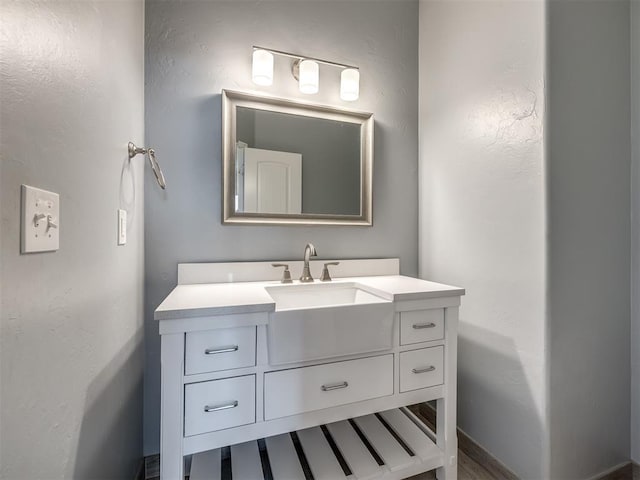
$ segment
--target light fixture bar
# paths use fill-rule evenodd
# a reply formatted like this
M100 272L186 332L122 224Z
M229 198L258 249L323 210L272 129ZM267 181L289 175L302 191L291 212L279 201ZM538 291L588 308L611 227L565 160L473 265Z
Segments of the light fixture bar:
M359 70L359 67L351 65L334 62L317 58L304 55L300 55L288 52L271 49L254 45L253 48L255 50L264 50L272 53L278 55L300 60L312 60L318 63L324 64L330 66L341 68L347 68L352 69Z

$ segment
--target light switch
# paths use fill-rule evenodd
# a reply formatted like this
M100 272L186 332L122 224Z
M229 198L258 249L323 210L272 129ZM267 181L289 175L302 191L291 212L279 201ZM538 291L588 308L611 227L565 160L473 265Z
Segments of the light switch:
M21 206L22 214L21 237L21 253L54 251L59 249L59 232L60 228L59 217L59 194L25 185L21 185Z
M127 216L126 210L120 209L118 211L118 245L125 245L126 243Z

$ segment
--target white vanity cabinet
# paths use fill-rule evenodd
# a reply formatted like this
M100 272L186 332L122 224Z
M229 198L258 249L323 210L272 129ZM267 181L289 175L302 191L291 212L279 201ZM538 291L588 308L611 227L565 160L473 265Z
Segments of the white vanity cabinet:
M380 260L341 260L341 267L334 272L335 285L348 280L377 295L394 306L390 345L375 341L373 350L355 353L314 360L269 364L269 323L277 306L264 287L278 285L277 274L265 263L179 265L179 285L156 310L161 338L162 405L161 410L161 480L184 478L185 465L189 465L192 480L220 478L223 448L229 446L233 479L261 478L266 457L273 479L304 478L302 462L316 478L380 478L399 479L437 468L438 479L457 478L457 440L455 431L457 326L461 289L398 275L398 259ZM437 435L430 431L404 406L432 400L437 400ZM319 267L312 262L312 274L319 275ZM309 337L309 349L318 348ZM295 262L290 262L293 271L299 270ZM299 344L292 351L305 351ZM258 445L267 450L261 456ZM365 321L362 337L367 336Z

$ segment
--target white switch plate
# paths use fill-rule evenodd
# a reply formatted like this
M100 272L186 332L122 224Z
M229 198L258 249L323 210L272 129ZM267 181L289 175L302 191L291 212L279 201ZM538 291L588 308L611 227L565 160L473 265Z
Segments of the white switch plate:
M126 210L120 209L118 211L118 245L125 245L126 243L127 216Z
M59 218L59 211L60 207L58 194L22 184L21 189L21 207L22 215L21 238L21 253L54 251L59 249L59 233L60 229Z

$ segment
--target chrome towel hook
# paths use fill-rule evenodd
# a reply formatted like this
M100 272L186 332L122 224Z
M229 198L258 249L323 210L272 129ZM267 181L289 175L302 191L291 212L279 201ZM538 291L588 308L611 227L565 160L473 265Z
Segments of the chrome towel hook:
M134 143L130 142L128 144L128 152L129 160L139 154L147 154L148 156L150 165L154 174L159 185L163 190L166 188L166 184L164 176L162 171L155 157L155 151L151 148L137 147Z

